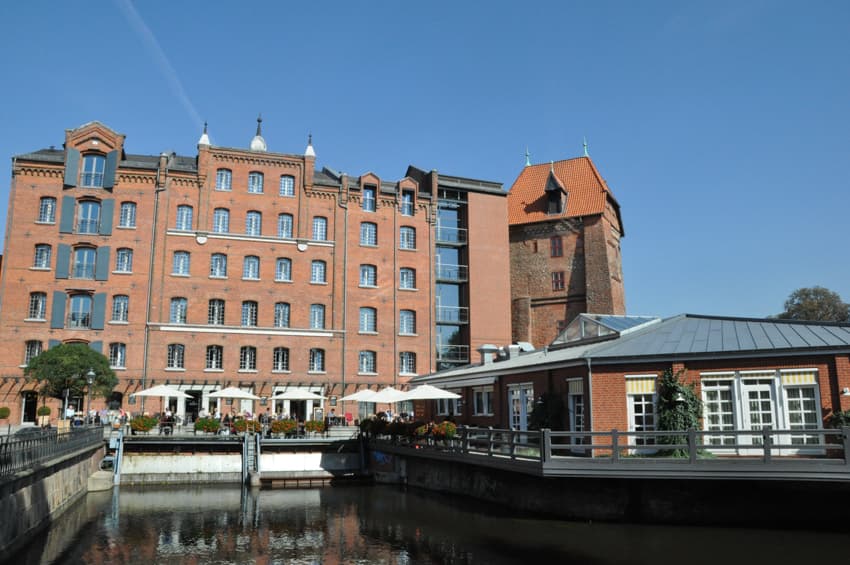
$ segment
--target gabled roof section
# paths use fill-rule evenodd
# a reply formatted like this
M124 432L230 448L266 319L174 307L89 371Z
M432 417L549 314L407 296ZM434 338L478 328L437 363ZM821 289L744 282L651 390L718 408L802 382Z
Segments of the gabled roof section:
M648 324L660 322L660 318L654 317L582 313L572 320L559 334L549 347L556 347L563 346L584 340L588 340L611 335L622 335L643 327Z
M602 177L589 157L580 157L556 162L525 166L508 192L509 225L525 224L557 218L576 217L601 214L605 211L606 202L611 201L619 217L619 205ZM546 190L550 183L550 171L554 171L554 178L568 195L565 210L560 214L554 215L548 213Z

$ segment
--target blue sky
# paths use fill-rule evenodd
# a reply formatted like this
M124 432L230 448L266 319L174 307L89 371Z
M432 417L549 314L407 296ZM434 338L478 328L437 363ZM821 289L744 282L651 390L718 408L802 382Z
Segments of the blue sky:
M318 164L356 175L371 171L388 180L400 179L409 164L450 174L500 181L509 188L523 164L526 145L534 163L579 156L586 135L590 154L621 204L625 229L623 256L628 314L669 315L684 312L761 317L779 312L790 291L802 286L825 285L850 300L850 269L845 232L850 186L850 3L844 1L444 2L133 2L118 0L61 3L38 0L0 4L0 72L4 78L0 108L0 157L63 144L65 130L96 119L127 135L126 151L152 155L168 149L190 156L206 119L214 145L248 146L260 111L270 151L301 153L312 132ZM0 203L8 202L8 180L0 185Z

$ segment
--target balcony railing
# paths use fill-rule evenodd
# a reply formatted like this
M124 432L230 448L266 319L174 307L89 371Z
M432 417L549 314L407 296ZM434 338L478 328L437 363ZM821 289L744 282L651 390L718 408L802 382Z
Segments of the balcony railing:
M465 244L467 241L467 230L464 228L457 228L453 227L437 226L436 231L436 239L438 243L457 244Z
M438 306L436 310L437 323L456 323L465 324L469 322L469 307L464 307Z
M468 265L437 264L436 269L436 276L437 280L457 282L466 282L468 279Z
M91 264L75 264L73 268L73 277L79 279L93 279L95 274L95 265Z
M91 315L88 313L80 314L82 313L71 313L68 317L66 327L74 329L86 329L90 328L91 322Z
M438 361L463 362L469 362L469 345L438 345L436 351Z
M86 234L94 234L98 233L99 224L99 220L95 219L79 219L77 222L77 233Z

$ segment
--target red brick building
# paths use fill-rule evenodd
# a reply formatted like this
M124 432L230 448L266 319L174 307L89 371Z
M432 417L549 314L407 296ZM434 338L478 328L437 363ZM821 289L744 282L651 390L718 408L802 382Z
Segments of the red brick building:
M498 355L484 354L481 364L414 379L414 384L427 383L462 394L461 400L435 402L429 407L437 418L452 415L461 424L525 430L536 402L545 394L554 394L563 401L564 410L557 429L581 432L654 431L658 380L667 368L680 373L683 382L693 384L703 406L702 429L713 433L719 450L740 438L744 444L753 436L722 435L728 430L801 430L821 428L833 412L850 410L850 324L683 315L667 319L583 314L573 320L551 346L527 353L514 346L490 349ZM806 442L815 436L790 434L790 443Z
M526 166L513 184L508 197L510 233L512 323L514 342L529 342L537 348L550 343L562 328L580 313L625 314L625 303L619 240L624 235L619 206L610 189L588 156L551 163Z
M507 238L506 195L500 184L408 168L405 178L388 182L369 172L355 178L328 168L316 169L312 142L302 155L268 152L259 125L248 149L212 146L205 130L195 156L127 154L124 136L95 121L66 132L64 149L46 149L14 157L0 302L0 334L4 349L0 403L12 409L11 423L35 421L36 393L21 375L28 359L56 343L81 340L108 357L120 379L109 406L138 410L128 394L151 385L170 383L192 397L171 403L178 414L194 417L202 410L241 408L217 405L209 392L236 385L264 397L292 388L308 390L330 397L322 408L334 407L335 399L359 388L404 383L414 375L469 362L469 351L487 342L505 342L510 336L509 313L489 305L508 303L508 257L495 251ZM315 407L311 401L286 401L273 408L297 416L311 416ZM266 406L246 404L241 409L265 410Z

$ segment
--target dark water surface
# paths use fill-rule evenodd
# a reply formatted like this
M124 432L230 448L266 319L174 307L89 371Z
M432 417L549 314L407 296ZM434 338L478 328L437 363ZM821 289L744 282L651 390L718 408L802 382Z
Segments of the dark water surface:
M817 562L844 562L850 543L850 534L768 530L650 526L568 522L513 515L503 509L465 499L391 487L353 486L290 490L244 490L238 487L122 487L109 492L88 494L24 551L6 560L17 565L44 563L59 564L365 564L369 563L412 564L653 564L795 564Z

